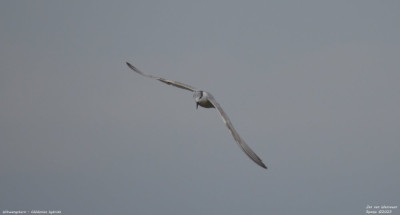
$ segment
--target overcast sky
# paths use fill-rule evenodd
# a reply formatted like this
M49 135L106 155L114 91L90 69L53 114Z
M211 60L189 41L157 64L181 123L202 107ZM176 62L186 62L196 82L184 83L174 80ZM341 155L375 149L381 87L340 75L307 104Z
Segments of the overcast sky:
M161 214L166 215L235 214L365 214L366 205L400 205L400 1L394 1L282 1L254 1L222 0L190 1L179 0L163 1L17 1L7 0L0 2L0 210L60 210L64 214ZM124 64L127 60L146 73L183 82L212 93L228 114L236 129L270 169L266 170L256 165L240 150L215 109L196 108L191 93L135 74Z

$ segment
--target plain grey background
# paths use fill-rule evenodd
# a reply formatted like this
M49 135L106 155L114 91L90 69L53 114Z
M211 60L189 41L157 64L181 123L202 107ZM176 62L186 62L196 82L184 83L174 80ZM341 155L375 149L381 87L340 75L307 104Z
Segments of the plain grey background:
M63 214L328 214L365 214L366 205L400 205L400 42L400 3L396 1L230 1L226 0L186 1L182 0L160 1L6 1L0 2L0 210L61 210ZM191 93L135 74L126 67L125 60L130 62L146 73L186 83L211 92L225 109L239 133L270 168L266 171L253 163L238 147L215 109L196 109Z

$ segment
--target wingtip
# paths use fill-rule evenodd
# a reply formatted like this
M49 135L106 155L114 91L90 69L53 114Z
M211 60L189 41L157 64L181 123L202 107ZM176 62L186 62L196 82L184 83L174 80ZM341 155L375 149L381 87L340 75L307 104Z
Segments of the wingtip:
M140 73L138 69L134 66L128 62L126 62L126 65L131 69L136 72Z
M260 166L265 169L268 169L266 165L263 163L261 163Z

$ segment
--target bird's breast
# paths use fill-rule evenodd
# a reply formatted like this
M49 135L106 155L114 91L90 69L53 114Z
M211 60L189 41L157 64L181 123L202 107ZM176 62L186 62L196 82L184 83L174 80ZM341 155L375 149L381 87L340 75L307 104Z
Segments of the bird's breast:
M214 107L212 103L206 98L201 98L198 102L198 103L201 107L208 108L212 108Z

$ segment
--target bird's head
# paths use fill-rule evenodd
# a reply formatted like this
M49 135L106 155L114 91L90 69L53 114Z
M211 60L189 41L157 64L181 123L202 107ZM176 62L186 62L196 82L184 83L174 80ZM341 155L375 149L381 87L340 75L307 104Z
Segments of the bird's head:
M196 105L196 110L198 107L199 103L203 96L203 91L195 91L193 97L195 99Z

